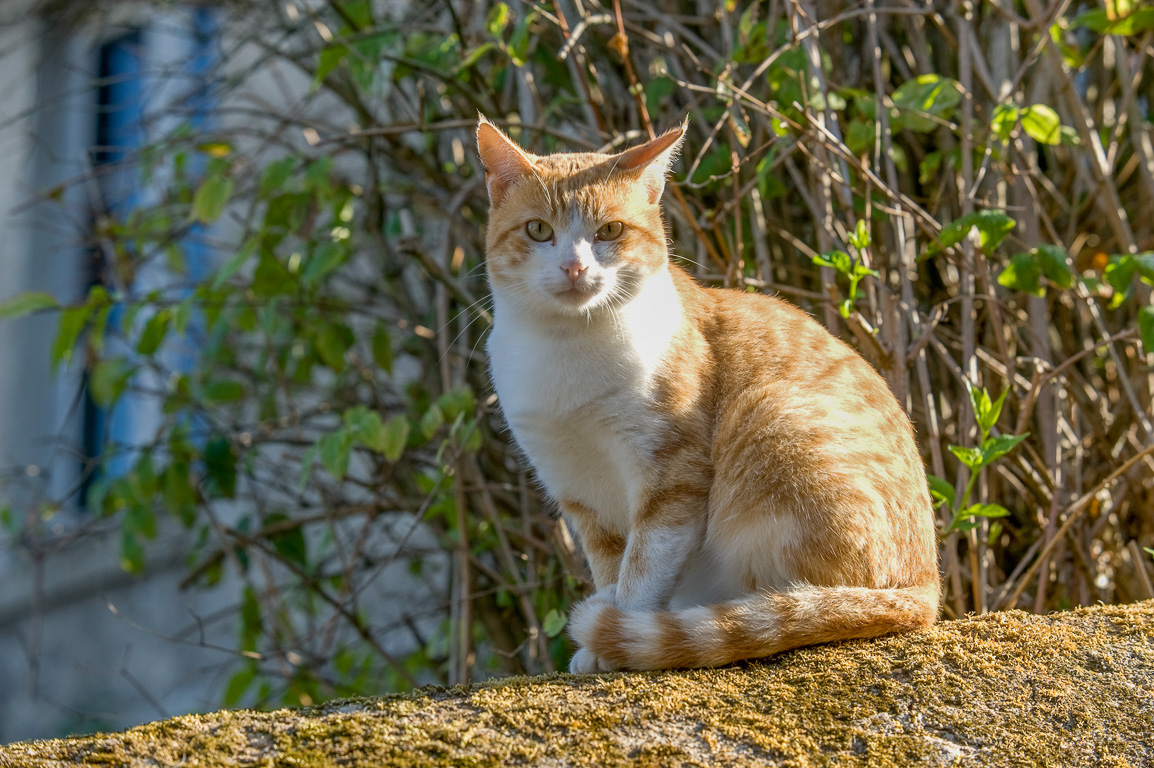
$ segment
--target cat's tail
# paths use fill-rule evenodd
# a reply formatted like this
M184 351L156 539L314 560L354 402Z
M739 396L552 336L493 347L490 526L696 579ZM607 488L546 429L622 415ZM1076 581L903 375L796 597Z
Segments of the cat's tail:
M744 659L765 657L797 647L842 640L871 637L929 627L937 618L940 587L934 583L922 586L888 589L800 586L785 592L757 592L728 602L664 612L624 612L608 601L588 600L576 607L570 621L570 634L581 647L584 658L595 657L598 669L650 669L723 666Z

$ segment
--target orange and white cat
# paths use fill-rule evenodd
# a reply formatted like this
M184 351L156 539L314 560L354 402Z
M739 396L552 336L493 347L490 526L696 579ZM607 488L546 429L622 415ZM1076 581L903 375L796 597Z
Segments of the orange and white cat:
M498 399L513 435L582 544L597 591L571 611L570 634L578 645L571 672L716 666L816 643L929 627L936 619L940 591L931 501L910 421L878 374L860 356L797 308L769 296L702 287L670 260L660 201L669 165L684 136L685 125L620 154L568 153L538 156L523 151L483 117L477 135L491 203L487 236L487 270L494 301L494 323L487 347Z

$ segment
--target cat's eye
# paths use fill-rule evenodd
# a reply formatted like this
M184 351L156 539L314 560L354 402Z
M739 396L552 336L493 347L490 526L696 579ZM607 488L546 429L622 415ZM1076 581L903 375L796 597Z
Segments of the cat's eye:
M551 240L553 236L553 228L547 223L537 218L526 223L526 232L531 239L538 242L545 242Z
M596 233L596 238L601 241L612 241L618 239L622 234L624 226L623 222L619 221L612 221L603 225Z

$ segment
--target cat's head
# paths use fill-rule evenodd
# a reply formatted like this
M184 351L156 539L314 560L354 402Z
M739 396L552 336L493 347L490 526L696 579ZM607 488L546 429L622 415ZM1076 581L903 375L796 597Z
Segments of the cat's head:
M667 240L659 206L666 174L685 133L684 124L649 142L614 155L594 153L561 153L541 157L525 152L482 116L476 134L490 199L486 261L491 289L501 300L537 314L581 316L622 305L646 278L665 267L668 259Z

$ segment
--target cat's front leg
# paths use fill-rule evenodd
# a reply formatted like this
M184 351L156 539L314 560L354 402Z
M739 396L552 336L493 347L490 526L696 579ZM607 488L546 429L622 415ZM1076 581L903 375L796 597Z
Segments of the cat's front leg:
M574 530L580 543L594 580L594 586L599 592L616 584L627 542L623 536L609 531L598 521L596 513L581 503L569 500L562 500L559 505L566 520Z
M636 526L628 537L618 576L615 600L616 606L626 612L653 612L667 608L691 555L701 544L705 528L705 516L701 515L681 519L648 521Z
M591 652L588 648L598 634L613 633L624 622L653 620L652 614L666 608L685 570L688 559L700 547L705 531L705 500L703 496L680 499L680 503L666 503L659 513L639 514L628 538L615 588L599 591L576 606L571 613L569 633L580 648L571 661L570 672L585 673L611 671L618 668L611 659Z

